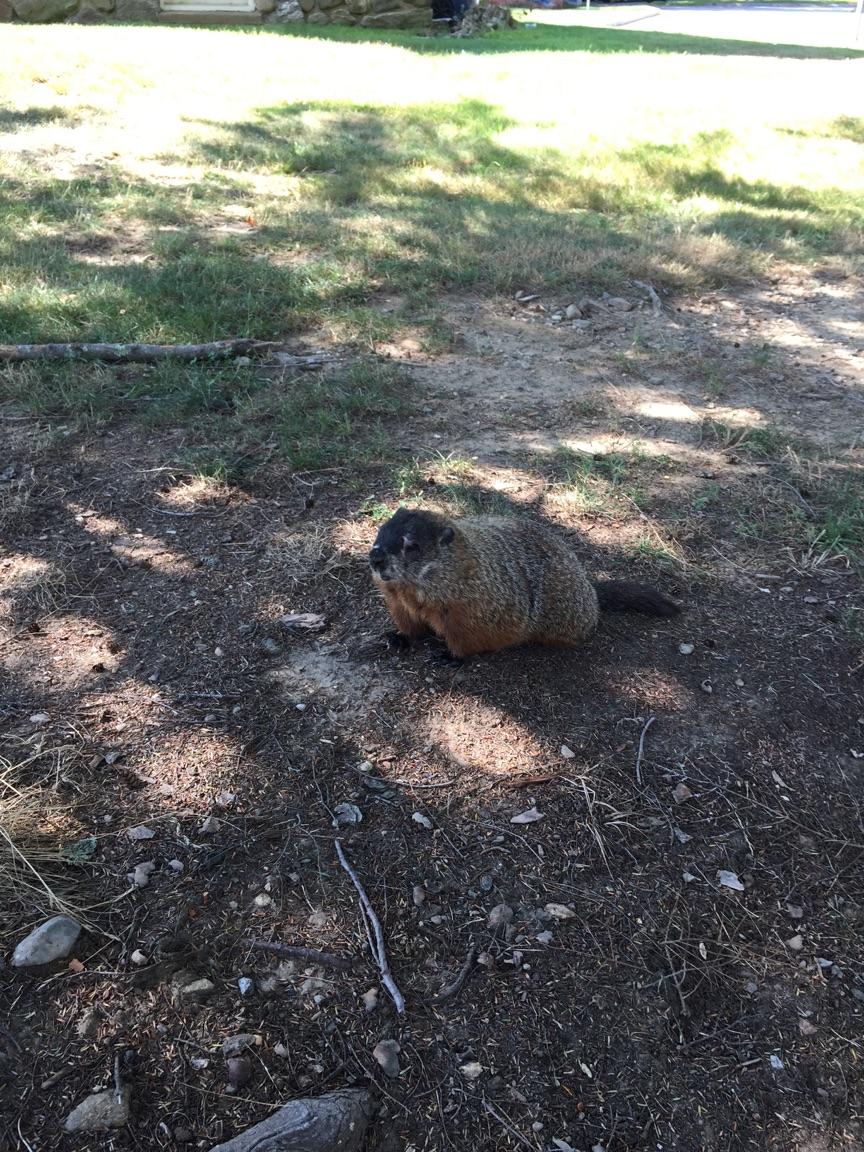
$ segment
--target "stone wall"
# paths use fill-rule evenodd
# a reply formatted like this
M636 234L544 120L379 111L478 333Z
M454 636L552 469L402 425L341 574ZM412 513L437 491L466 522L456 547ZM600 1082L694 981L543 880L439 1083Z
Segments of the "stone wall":
M349 24L372 28L422 28L430 25L432 15L431 0L255 0L257 12L244 14L223 12L163 13L158 0L0 0L0 21L88 23L119 21L139 23L262 23Z

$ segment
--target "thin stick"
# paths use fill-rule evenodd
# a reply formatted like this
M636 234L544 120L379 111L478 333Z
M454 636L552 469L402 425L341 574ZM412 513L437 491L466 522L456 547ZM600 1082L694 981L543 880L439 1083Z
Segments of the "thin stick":
M117 1102L121 1104L123 1096L123 1085L120 1068L120 1051L115 1052L114 1067L114 1083Z
M322 354L296 355L286 352L284 343L246 339L232 339L199 344L185 344L167 345L136 343L63 343L0 345L0 362L12 363L39 360L88 360L112 363L152 363L167 360L193 361L200 360L211 361L251 355L277 354L280 366L307 370L320 368L333 359Z
M404 999L392 975L386 953L382 927L366 892L356 873L346 857L340 840L336 839L334 843L340 864L350 877L359 895L362 908L374 932L374 943L373 954L380 970L382 983L392 998L398 1014L404 1013L405 1009Z
M456 997L462 989L475 965L476 957L476 949L473 944L468 951L465 961L455 979L450 983L444 986L438 994L430 999L429 1003L436 1005Z
M285 957L308 960L320 965L342 971L352 971L356 966L356 960L351 957L344 957L303 946L286 944L258 939L249 942L251 948L269 952Z
M639 741L635 771L637 783L641 786L642 782L641 766L644 759L644 744L646 733L655 721L656 717L652 714L647 720L642 730Z
M517 1141L532 1152L536 1152L536 1147L520 1132L484 1097L482 1101L485 1108Z

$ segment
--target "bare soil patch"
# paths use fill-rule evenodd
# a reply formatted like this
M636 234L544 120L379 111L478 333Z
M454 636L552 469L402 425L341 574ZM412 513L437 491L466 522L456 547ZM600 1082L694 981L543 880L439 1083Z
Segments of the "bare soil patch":
M406 468L258 474L241 485L193 480L176 462L184 431L147 435L129 425L63 434L8 410L2 531L2 755L46 791L67 816L69 841L95 836L96 849L70 885L94 928L80 938L75 965L35 976L6 970L0 1021L0 1145L12 1148L105 1148L105 1136L62 1136L62 1119L87 1092L111 1085L115 1052L133 1092L133 1122L109 1138L113 1148L211 1147L293 1097L372 1080L381 1099L374 1146L394 1149L771 1150L862 1148L864 683L860 578L849 553L819 551L818 538L825 475L858 476L864 375L861 283L797 278L763 289L667 302L658 316L634 287L625 307L597 300L571 321L551 319L571 301L452 300L443 306L453 342L436 357L411 344L389 350L411 372L413 412L390 429ZM387 623L364 566L377 518L401 498L464 507L526 507L574 534L593 572L644 576L687 601L687 614L673 624L610 616L584 650L503 652L454 670L435 662L433 647L394 657L379 642ZM339 832L383 922L390 958L409 1010L398 1018L385 994L368 1014L361 996L379 981L367 954L354 888L334 857L334 809L354 803L364 820ZM257 936L362 958L351 974L268 956L248 946ZM256 1033L249 1083L231 1092L221 1042L240 1032ZM472 944L482 956L458 996L436 1007L428 1001L456 976ZM401 1043L399 1079L384 1078L371 1050L390 1037ZM323 613L324 632L291 632L278 624L282 612ZM0 927L5 952L38 917L27 907ZM178 973L214 982L207 1000L184 1001ZM156 864L145 888L126 878L142 860ZM510 924L490 928L489 913L502 903L514 911ZM635 770L638 741L652 715L639 782ZM535 805L544 818L519 826L511 818ZM143 824L155 835L137 842L126 831ZM567 472L588 454L594 470Z

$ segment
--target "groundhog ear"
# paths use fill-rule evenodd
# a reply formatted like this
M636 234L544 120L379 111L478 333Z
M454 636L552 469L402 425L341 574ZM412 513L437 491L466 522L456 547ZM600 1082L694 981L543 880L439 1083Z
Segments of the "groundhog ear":
M439 536L439 543L446 544L450 543L454 538L455 534L453 528L448 526L448 527L443 528Z

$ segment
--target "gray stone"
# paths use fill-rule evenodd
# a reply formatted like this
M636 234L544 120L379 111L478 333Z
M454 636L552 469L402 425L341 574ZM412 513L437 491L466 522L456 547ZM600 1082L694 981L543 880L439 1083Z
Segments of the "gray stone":
M74 12L77 6L77 0L13 0L13 11L18 18L24 21L38 23L63 20Z
M249 1033L243 1033L226 1038L222 1043L222 1047L223 1055L227 1058L238 1056L247 1048L255 1047L258 1042L256 1035Z
M210 1152L334 1152L359 1152L374 1110L369 1092L362 1089L343 1089L315 1098L294 1100L260 1123L224 1143L212 1148Z
M317 10L309 12L306 18L306 23L314 25L324 25L329 24L332 22L328 14Z
M511 923L513 919L514 913L513 909L505 903L501 903L493 908L490 912L488 918L488 924L491 929L496 930L505 927Z
M12 21L13 14L11 0L0 0L0 23Z
M276 8L276 0L256 0L256 9L263 14L271 14ZM251 363L251 359L247 357L239 357L235 359L235 366L242 360L246 361L245 366Z
M184 985L180 990L180 995L183 999L190 1000L200 1000L209 997L215 990L215 986L209 979L204 978L195 980L190 983Z
M114 10L114 0L83 0L78 9L67 21L67 23L98 23L104 21L107 15Z
M304 19L304 12L298 0L285 0L277 5L273 18L277 22L302 22Z
M60 915L53 917L36 928L15 947L11 963L13 967L30 967L43 965L68 956L81 931L81 927L68 916Z
M131 1102L131 1090L129 1086L124 1086L119 1094L114 1088L97 1093L87 1097L72 1110L64 1124L64 1130L69 1133L99 1131L121 1128L128 1122Z
M397 1078L400 1072L399 1055L401 1048L397 1040L383 1040L378 1043L373 1050L373 1057L382 1069L387 1078Z
M113 18L118 21L133 23L147 23L157 21L159 16L159 0L116 0Z

